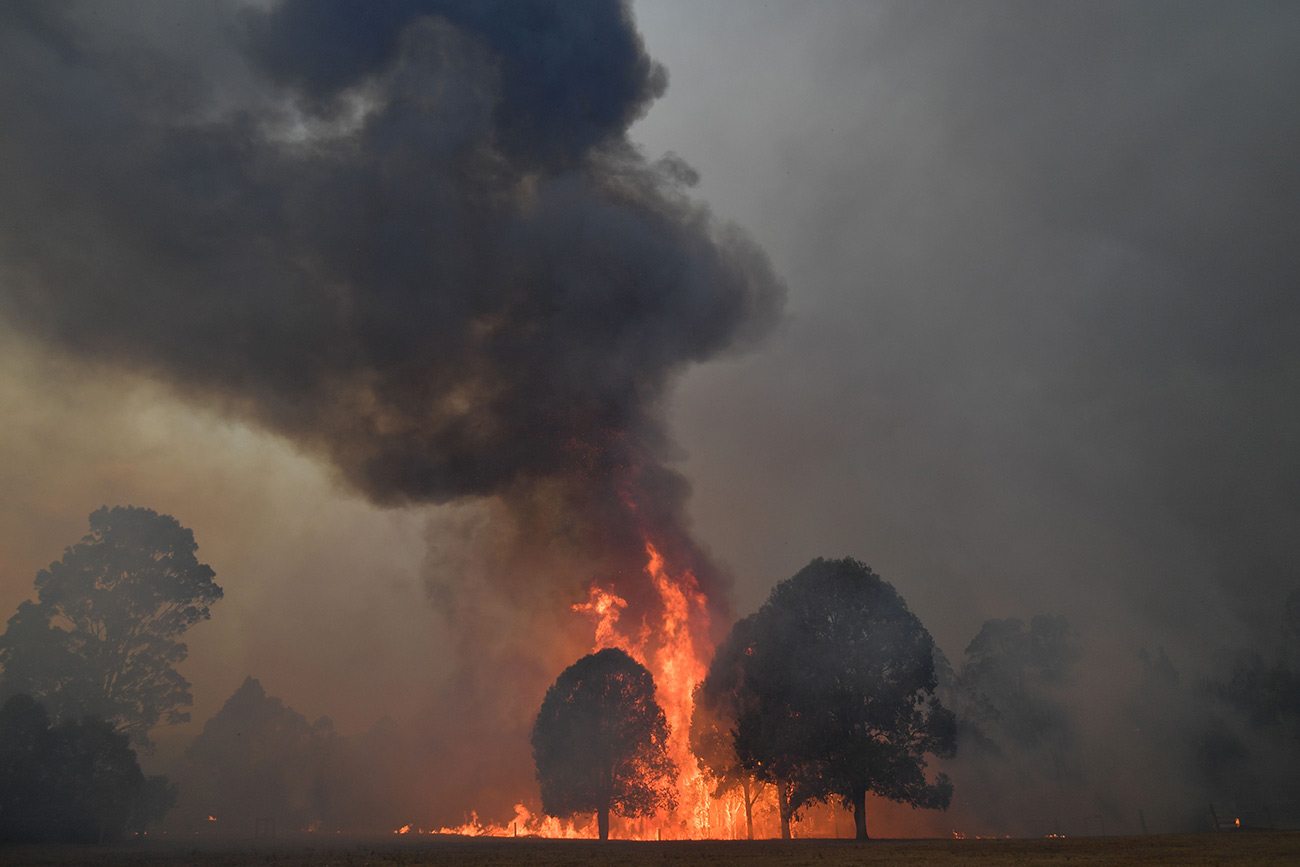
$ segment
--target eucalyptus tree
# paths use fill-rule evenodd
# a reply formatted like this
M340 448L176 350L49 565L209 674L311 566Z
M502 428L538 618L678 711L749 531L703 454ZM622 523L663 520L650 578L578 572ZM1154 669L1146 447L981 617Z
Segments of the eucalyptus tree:
M189 683L174 667L187 657L188 647L179 639L186 630L210 616L210 606L224 595L210 567L197 561L194 534L173 518L146 508L127 507L101 508L90 515L90 533L35 577L36 601L23 601L0 637L0 697L26 692L38 700L59 720L91 715L107 720L139 746L149 746L148 732L162 721L169 725L189 721L188 707L192 702Z

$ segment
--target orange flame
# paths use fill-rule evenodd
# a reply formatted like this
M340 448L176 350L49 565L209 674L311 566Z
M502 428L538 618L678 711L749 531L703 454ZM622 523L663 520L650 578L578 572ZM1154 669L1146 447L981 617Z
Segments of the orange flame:
M649 539L644 543L648 560L644 569L657 593L662 609L655 624L646 620L633 636L619 628L619 619L628 603L617 595L593 585L587 602L572 606L592 619L596 630L592 652L611 647L622 649L650 670L656 682L659 702L664 709L670 729L668 752L678 770L678 807L670 822L632 823L631 836L649 839L684 836L690 838L710 836L710 808L708 790L689 745L689 729L693 708L693 691L707 671L703 658L712 648L707 646L708 617L707 600L690 570L671 573L656 546Z
M430 833L478 837L504 837L535 836L565 839L593 839L598 836L594 820L588 823L577 823L570 821L563 821L554 817L534 815L523 803L515 804L515 818L507 823L495 824L481 822L476 813L472 812L467 822L459 826L440 828Z
M610 647L623 650L651 671L670 729L668 751L678 771L678 808L671 814L642 819L612 818L611 835L623 839L652 840L682 838L739 837L744 835L744 812L742 796L733 792L718 800L713 799L688 743L695 687L705 676L711 650L707 599L690 569L674 570L649 538L644 541L647 560L644 570L658 596L659 608L634 624L622 619L629 604L624 598L595 584L589 588L587 600L573 605L571 609L591 619L594 628L593 652ZM516 805L514 820L499 824L482 822L474 812L461 826L441 828L430 833L470 836L538 836L554 838L597 838L595 816L586 821L563 821L554 817L535 815L521 803ZM630 510L635 513L635 502L624 499Z

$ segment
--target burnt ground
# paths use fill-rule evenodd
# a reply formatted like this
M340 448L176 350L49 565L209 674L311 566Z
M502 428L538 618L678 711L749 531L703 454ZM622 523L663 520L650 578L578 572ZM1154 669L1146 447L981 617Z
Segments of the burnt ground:
M1008 865L1268 865L1300 864L1300 832L1244 832L1177 836L1097 837L1054 839L883 840L860 843L841 840L646 842L437 837L350 839L313 838L275 841L192 841L153 839L106 847L53 846L0 848L0 865L7 867L225 867L229 865L276 865L280 867L361 867L410 867L456 865L471 867L560 867L564 865L594 865L598 867L672 867L689 864L732 865L739 867L841 867L906 865L910 867Z

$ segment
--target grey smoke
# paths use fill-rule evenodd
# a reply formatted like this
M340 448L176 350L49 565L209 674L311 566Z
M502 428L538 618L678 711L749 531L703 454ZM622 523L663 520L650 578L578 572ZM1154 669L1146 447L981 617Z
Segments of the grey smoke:
M626 128L665 87L665 71L647 56L625 3L612 2L536 4L443 2L374 4L289 2L266 9L227 4L186 11L155 4L8 4L3 12L5 214L0 229L0 311L17 326L76 357L158 377L184 393L277 432L330 461L348 482L376 502L394 505L487 496L527 499L539 484L558 484L575 521L601 521L606 546L641 554L619 493L642 479L648 502L640 519L661 522L668 540L712 574L681 528L685 484L663 465L672 450L661 407L666 386L682 369L761 335L780 309L783 291L759 249L685 196L691 172L672 159L650 164L626 139Z

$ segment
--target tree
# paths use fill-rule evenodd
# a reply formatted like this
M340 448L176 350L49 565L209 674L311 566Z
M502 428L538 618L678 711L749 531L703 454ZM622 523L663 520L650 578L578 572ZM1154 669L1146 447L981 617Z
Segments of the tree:
M752 694L745 688L742 665L744 654L751 645L755 617L751 616L736 623L727 637L717 650L704 680L696 687L689 742L702 771L715 785L711 796L718 798L730 791L740 789L745 809L747 839L753 839L753 807L762 790L763 782L756 773L741 762L735 747L735 733L744 709L752 703ZM788 836L788 817L783 816L783 833Z
M207 723L186 751L181 780L185 794L185 810L198 816L216 815L219 830L237 833L249 833L258 817L272 817L283 827L336 826L348 817L339 814L338 798L356 783L335 778L345 749L328 716L312 722L276 697L268 696L259 681L249 676Z
M1275 638L1262 629L1253 646L1225 653L1226 670L1200 677L1194 688L1201 706L1212 709L1214 727L1200 736L1198 761L1209 783L1219 792L1236 790L1262 802L1266 800L1300 801L1300 783L1293 769L1300 765L1300 587L1290 592L1281 607L1281 629Z
M966 659L956 684L966 703L961 725L975 741L985 744L988 751L999 755L1003 747L1013 747L1019 752L1044 750L1051 758L1055 777L1066 775L1066 755L1074 736L1069 711L1054 692L1069 681L1081 653L1065 616L1035 615L1027 629L1020 619L988 619L966 649Z
M190 715L181 709L193 703L188 683L173 667L187 656L187 646L178 639L188 628L209 617L209 606L223 596L212 569L196 560L194 535L172 517L130 506L99 509L90 515L90 533L34 579L39 600L23 602L0 638L0 697L27 692L48 707L57 720L91 715L108 720L140 746L149 746L148 732L163 719L168 725L187 721Z
M945 774L931 782L925 777L926 755L949 756L955 747L955 718L937 699L933 639L892 586L859 561L818 559L776 587L756 617L753 640L741 664L746 687L753 695L753 705L742 712L736 732L736 751L746 767L791 780L792 801L837 799L853 810L857 839L867 839L864 802L868 793L924 808L947 808L953 789Z
M655 685L651 673L622 650L608 648L580 659L564 671L546 693L532 733L532 745L544 812L559 817L596 812L600 840L608 839L610 811L629 817L651 815L659 810L676 808L675 768L666 751L669 731L663 710L655 700Z
M144 777L126 735L116 732L108 721L89 717L51 725L47 712L30 696L21 693L10 698L0 709L0 842L58 842L103 843L120 840L128 831L142 831L147 823L161 818L174 802L176 794L163 777Z

